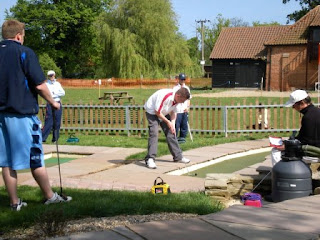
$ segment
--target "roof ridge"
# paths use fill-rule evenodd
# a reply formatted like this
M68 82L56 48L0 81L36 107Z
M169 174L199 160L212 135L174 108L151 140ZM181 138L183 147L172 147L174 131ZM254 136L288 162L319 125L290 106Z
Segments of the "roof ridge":
M284 45L297 44L302 44L307 43L307 40L305 35L308 28L312 23L318 15L320 20L320 5L319 5L312 9L306 14L296 22L289 27L288 30L271 40L265 42L264 44L267 45L279 45L286 44ZM320 26L318 24L314 26Z

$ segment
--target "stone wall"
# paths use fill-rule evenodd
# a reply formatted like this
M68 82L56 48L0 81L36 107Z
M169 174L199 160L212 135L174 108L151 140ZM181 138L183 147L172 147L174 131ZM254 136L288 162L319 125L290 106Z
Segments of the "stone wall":
M228 174L207 174L205 182L205 194L212 197L217 200L226 205L231 201L240 199L240 196L247 192L251 192L256 185L261 181L266 174L252 175ZM271 193L271 174L266 177L256 189L255 191L263 195Z
M271 173L259 184L260 181L267 175L271 168L267 167L258 167L257 170L257 175L252 175L228 174L207 174L205 181L205 194L219 201L226 206L230 205L230 203L234 201L239 200L241 196L245 193L250 192L256 187L255 192L260 194L263 196L271 194L272 188ZM312 171L312 182L314 194L320 194L320 163L311 163L310 167Z

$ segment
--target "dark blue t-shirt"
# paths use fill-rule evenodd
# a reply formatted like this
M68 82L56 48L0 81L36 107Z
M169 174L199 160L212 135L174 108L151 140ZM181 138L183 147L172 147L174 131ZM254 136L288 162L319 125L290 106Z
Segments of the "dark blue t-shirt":
M27 47L22 45L18 42L11 40L5 40L0 43L0 111L21 114L37 114L39 109L38 102L38 95L36 91L35 86L39 85L45 81L45 77L42 70L37 57L33 50Z

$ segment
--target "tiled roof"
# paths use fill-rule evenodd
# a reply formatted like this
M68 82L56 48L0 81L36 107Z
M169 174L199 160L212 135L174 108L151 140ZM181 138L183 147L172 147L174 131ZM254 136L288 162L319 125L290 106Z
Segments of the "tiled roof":
M291 25L287 32L284 33L280 35L272 40L266 42L265 45L287 45L306 44L307 42L307 38L308 30L309 26L316 27L320 26L320 6L317 6L296 22L295 24Z
M237 27L223 28L215 45L210 55L210 59L231 59L229 58L238 59L255 59L260 58L266 55L264 43L269 40L274 38L280 35L287 30L291 26L260 26L256 27Z

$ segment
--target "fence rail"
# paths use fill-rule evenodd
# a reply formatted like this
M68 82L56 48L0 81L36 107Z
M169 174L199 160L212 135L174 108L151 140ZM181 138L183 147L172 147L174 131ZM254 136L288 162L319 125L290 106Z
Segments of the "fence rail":
M227 137L228 134L237 133L272 132L290 132L300 128L300 114L292 108L287 108L282 105L238 105L227 106L209 106L195 105L191 106L189 114L189 122L192 133L207 134L222 134ZM108 134L112 132L119 133L125 133L129 135L138 135L148 131L147 120L145 116L145 112L142 105L115 106L97 105L88 104L86 105L78 105L64 104L61 127L61 132L69 133L74 132L82 132L98 134ZM39 117L42 122L45 114L45 105L40 105Z

